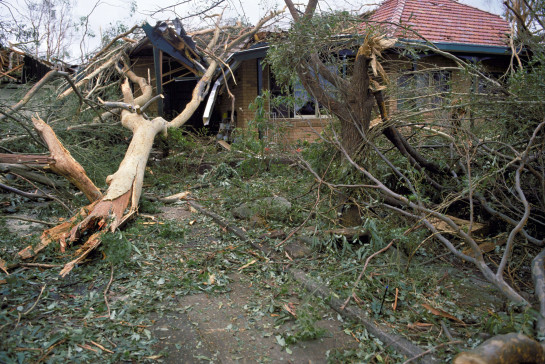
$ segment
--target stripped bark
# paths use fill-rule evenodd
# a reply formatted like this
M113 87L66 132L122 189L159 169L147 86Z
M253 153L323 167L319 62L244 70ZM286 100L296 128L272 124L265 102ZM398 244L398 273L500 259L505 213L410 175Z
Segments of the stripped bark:
M100 191L89 178L80 164L75 160L58 139L51 127L38 117L33 117L32 121L36 130L49 148L51 161L49 162L49 166L53 172L63 176L76 186L79 190L83 192L91 203L103 196Z

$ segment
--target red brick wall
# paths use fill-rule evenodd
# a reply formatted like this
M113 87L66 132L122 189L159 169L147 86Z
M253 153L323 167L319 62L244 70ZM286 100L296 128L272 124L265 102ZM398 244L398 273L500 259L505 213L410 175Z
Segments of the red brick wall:
M247 127L249 121L254 117L254 113L249 110L249 105L253 103L258 94L257 69L257 60L252 60L243 61L236 71L234 72L235 76L229 80L228 86L230 91L235 96L235 109L237 116L236 127L242 128ZM223 86L218 99L217 107L223 117L224 113L229 113L232 109L232 100L229 96L228 92L224 86Z
M281 145L289 144L293 144L299 141L308 141L310 142L319 140L319 135L325 126L329 123L329 119L325 118L301 118L297 119L270 119L270 127L267 131L266 135L269 142Z

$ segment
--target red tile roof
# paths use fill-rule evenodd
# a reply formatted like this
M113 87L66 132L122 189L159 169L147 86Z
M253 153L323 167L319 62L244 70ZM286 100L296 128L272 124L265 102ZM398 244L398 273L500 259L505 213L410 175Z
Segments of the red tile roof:
M385 0L371 16L370 20L376 22L388 22L409 27L428 40L434 42L495 46L506 46L507 35L510 30L509 24L499 16L481 10L452 0ZM385 24L388 28L391 36L408 39L420 39L417 35L410 31L406 31L400 27Z

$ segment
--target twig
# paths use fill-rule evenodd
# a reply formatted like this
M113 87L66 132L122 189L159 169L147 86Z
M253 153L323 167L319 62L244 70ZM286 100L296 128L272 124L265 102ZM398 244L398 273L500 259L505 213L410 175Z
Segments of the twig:
M395 238L385 247L369 256L366 261L363 268L354 285L352 290L352 294L354 294L356 289L356 288L361 280L370 260L376 256L387 250L392 246L394 242L398 240L399 239ZM349 302L352 295L350 295L346 300L341 307L341 311L342 310L346 307Z
M393 307L393 311L396 311L397 307L398 300L399 288L396 287L395 292L395 297Z
M102 350L107 352L113 354L114 352L108 349L107 349L103 346L91 340L90 342L94 345L101 349Z
M109 304L107 298L107 294L112 283L113 279L114 267L112 263L110 261L111 273L110 279L103 293L104 297L104 299L108 312L108 318L110 318L111 317L111 313Z
M59 345L60 345L66 341L67 340L66 338L61 340L49 347L47 351L34 363L37 364L38 364L46 358L53 349L54 348Z
M411 362L423 356L431 353L437 349L438 349L444 346L456 344L460 344L463 342L459 340L455 340L457 341L448 341L450 342L440 344L421 353L403 362L403 364L406 364Z
M334 159L335 159L336 153L334 153L324 173L321 178L317 178L319 183L317 189L317 198L315 203L313 207L304 221L298 227L291 231L285 239L279 243L275 245L276 248L282 245L287 241L298 231L303 227L310 218L312 216L312 212L318 205L320 201L320 190L322 183L323 179L328 172L331 165Z
M44 194L32 193L26 192L10 186L0 183L0 188L5 190L22 196L27 198L34 199L42 198L47 199L53 199L50 195Z
M82 344L78 344L76 345L84 349L97 353L97 350L90 347L90 346L86 344L80 345Z
M389 281L387 285L386 285L384 293L382 299L378 315L381 315L382 310L388 290L389 286Z
M0 108L0 116L4 116L9 118L13 120L21 126L26 132L27 130L28 135L14 136L10 138L3 139L2 142L6 142L10 141L17 140L24 137L29 136L39 145L44 146L42 147L47 148L47 146L40 139L36 137L28 127L28 126L16 118L11 115L6 113L5 111ZM0 120L2 120L1 117Z
M141 112L143 112L154 102L159 98L164 99L164 98L163 94L160 94L153 97L148 101L141 107Z
M118 35L114 38L103 48L96 54L90 59L88 63L91 63L91 61L95 60L100 56L104 54L116 41L122 38L127 36L135 31L140 26L136 25L127 31L123 33Z
M24 267L29 267L48 268L52 268L61 267L62 265L51 264L33 263L20 263L19 266Z
M537 320L536 326L536 330L539 335L545 335L545 269L545 248L533 259L531 264L532 274L532 278L534 285L535 292L534 295L538 298L540 310L540 314Z
M440 324L442 328L445 333L446 337L451 341L455 341L455 340L451 334L448 328L444 322L442 321L440 321Z
M58 224L54 223L40 220L32 219L20 216L15 216L2 215L0 218L9 219L19 220L24 221L38 223L50 226L55 226Z
M40 293L37 299L33 305L27 311L22 314L24 316L31 312L35 307L40 299L46 286L46 284L44 284L44 285L41 289Z
M20 175L15 173L11 173L20 178L24 180L28 183L30 184L39 191L45 196L56 201L62 206L71 214L73 214L73 211L62 201L57 197L46 193L35 184L31 181L23 176Z

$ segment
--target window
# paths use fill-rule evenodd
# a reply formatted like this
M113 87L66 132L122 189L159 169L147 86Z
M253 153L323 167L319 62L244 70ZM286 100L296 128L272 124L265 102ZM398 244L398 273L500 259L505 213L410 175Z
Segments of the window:
M399 110L421 109L438 107L444 103L446 95L450 90L451 71L419 71L418 72L408 71L400 76L397 81L398 91L399 94L397 104Z
M480 94L496 95L500 93L500 87L493 84L487 81L480 77L473 80L473 92ZM503 74L499 72L493 72L488 74L488 77L493 80L497 81L501 83L501 78Z
M282 87L282 86L277 83L272 73L269 70L269 88L271 96L272 102L270 108L270 117L274 119L275 118L293 118L293 111L285 101L284 98L288 96L288 95Z
M270 118L277 118L312 117L320 117L320 105L314 97L307 92L299 80L297 80L287 93L280 85L278 85L272 74L270 72L270 91L272 98L277 100L271 103L270 112ZM320 83L324 89L328 89L328 92L333 92L333 87L325 80L320 75Z

